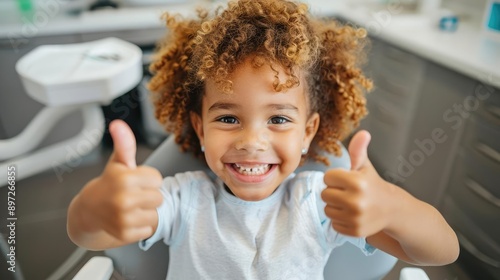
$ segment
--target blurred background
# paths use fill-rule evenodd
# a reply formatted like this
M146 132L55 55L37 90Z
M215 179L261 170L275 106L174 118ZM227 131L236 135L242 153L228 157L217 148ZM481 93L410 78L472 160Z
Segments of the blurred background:
M368 96L369 114L360 127L373 133L368 154L381 176L438 208L458 233L462 249L459 260L453 265L436 268L425 268L431 279L500 279L500 1L484 0L338 0L329 1L309 0L312 13L320 17L335 18L344 23L365 28L371 41L365 72L374 82L375 88ZM111 119L122 118L133 128L139 143L138 162L143 161L167 136L154 118L145 85L150 77L148 66L157 41L166 34L160 15L166 11L192 16L195 6L213 7L225 1L139 0L97 1L89 0L0 0L0 141L14 137L22 131L45 105L28 96L15 69L16 61L40 45L83 43L109 37L116 37L137 45L142 51L143 79L131 90L102 107L106 127ZM72 158L70 150L63 168L53 164L50 169L17 182L16 203L17 210L16 249L17 262L25 279L70 279L83 263L98 252L75 255L76 246L68 239L65 228L67 207L72 198L88 180L100 174L111 151L111 139L105 130L104 137L97 147L81 158ZM75 112L58 122L38 147L44 147L75 135L83 128L81 113ZM7 187L0 189L0 221L7 221ZM7 270L6 261L0 263L0 279L15 279ZM398 263L385 280L399 279L399 270L407 264ZM9 236L9 229L2 225L0 232L5 236Z

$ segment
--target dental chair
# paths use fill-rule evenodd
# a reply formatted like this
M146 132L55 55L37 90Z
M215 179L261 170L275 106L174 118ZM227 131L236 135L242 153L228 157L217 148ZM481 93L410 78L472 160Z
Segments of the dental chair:
M365 256L360 249L351 244L347 243L334 249L324 271L325 279L356 280L376 280L381 279L390 272L396 263L397 259L379 250L371 256ZM137 279L160 280L166 279L169 261L168 247L163 242L157 242L147 251L141 251L136 243L126 246L105 251L105 255L112 259L114 269L126 279ZM147 159L143 164L157 168L165 176L170 176L180 172L195 170L209 170L207 166L200 160L191 155L180 152L178 146L174 141L173 137L168 137ZM350 169L350 159L347 151L344 147L341 157L328 156L331 164L328 168L320 163L308 162L297 170L324 170L335 167ZM106 277L101 279L110 279ZM86 279L82 277L77 279Z

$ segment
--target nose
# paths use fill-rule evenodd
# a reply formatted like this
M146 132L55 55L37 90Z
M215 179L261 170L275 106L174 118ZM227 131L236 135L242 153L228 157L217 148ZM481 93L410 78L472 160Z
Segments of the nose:
M269 133L264 129L254 128L251 127L247 128L243 128L240 133L235 145L236 150L244 150L248 152L248 153L252 153L260 151L265 151L269 148L270 137Z

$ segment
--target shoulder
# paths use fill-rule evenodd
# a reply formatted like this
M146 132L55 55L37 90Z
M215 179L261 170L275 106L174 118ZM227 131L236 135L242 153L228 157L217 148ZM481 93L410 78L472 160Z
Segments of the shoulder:
M324 172L320 171L303 171L288 179L286 183L290 189L295 189L305 191L316 191L324 189L325 185L323 180L324 176Z
M183 186L196 184L213 183L211 179L205 171L187 171L189 172L178 173L172 176L168 176L164 178L163 183L164 186L177 185L181 185Z
M202 183L205 182L212 182L212 181L208 174L204 171L188 171L186 172L178 173L173 176L177 181L185 183L188 182ZM170 177L165 177L168 178Z
M163 197L163 204L166 210L165 211L164 216L173 215L177 221L182 221L183 224L191 220L193 214L200 210L208 209L214 205L217 195L218 190L212 178L204 171L189 171L191 172L178 173L173 176L165 177L160 191Z
M323 179L324 177L324 173L320 171L304 171L297 174L292 175L284 182L288 195L288 199L297 200L298 203L301 204L306 200L314 200L313 203L315 203L315 198L321 193L325 186ZM313 197L309 195L314 194Z
M212 192L216 191L215 184L210 176L204 171L190 171L188 172L178 173L173 176L169 176L164 178L162 185L162 191L169 193L186 194L195 195L196 192L200 190L209 190Z

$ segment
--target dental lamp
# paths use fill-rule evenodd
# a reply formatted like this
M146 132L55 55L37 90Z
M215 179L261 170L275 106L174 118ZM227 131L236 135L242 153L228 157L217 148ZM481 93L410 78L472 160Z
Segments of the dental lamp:
M7 185L7 166L16 165L16 179L20 180L58 166L65 164L74 159L68 155L68 151L76 151L77 156L82 157L91 152L100 142L105 132L105 120L100 105L110 105L112 100L124 94L137 86L142 78L142 50L135 45L117 38L107 38L100 40L82 43L61 45L45 45L36 48L21 58L16 64L16 70L28 95L34 99L46 105L35 117L20 134L10 139L0 140L0 169L6 172L0 172L0 187ZM83 117L83 128L76 136L42 148L36 149L45 137L60 120L69 114L80 110Z

